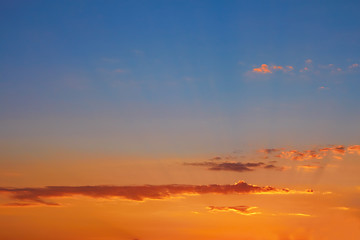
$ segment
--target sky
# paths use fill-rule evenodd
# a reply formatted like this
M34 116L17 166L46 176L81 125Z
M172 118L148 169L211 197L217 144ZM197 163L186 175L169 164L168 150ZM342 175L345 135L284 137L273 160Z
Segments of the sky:
M138 240L187 239L208 240L333 240L341 238L356 240L360 238L360 93L360 1L299 1L214 1L210 0L136 1L0 1L0 238L8 240L26 239Z

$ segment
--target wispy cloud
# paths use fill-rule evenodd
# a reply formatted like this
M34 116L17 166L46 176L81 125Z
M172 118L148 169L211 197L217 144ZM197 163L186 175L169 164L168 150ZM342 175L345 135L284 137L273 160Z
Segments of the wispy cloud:
M222 207L216 206L210 206L206 208L213 212L232 212L243 215L250 216L252 215L261 214L261 212L258 212L252 211L258 207L242 206L238 206L226 207L220 206Z
M355 63L351 65L347 68L351 69L355 69L360 67L359 64Z
M297 170L307 171L305 172L307 172L316 170L322 167L318 166L319 165L299 165L298 167L297 165Z
M70 197L77 196L77 195L95 198L111 198L116 197L129 200L140 201L148 199L165 199L178 196L190 195L213 194L259 194L263 193L274 194L298 193L294 190L290 190L285 188L280 189L269 186L264 187L248 184L242 180L234 184L220 185L216 184L206 185L183 185L179 184L165 185L152 185L130 186L110 186L106 185L94 186L50 186L39 188L0 188L0 194L7 195L11 198L20 202L16 203L10 203L10 205L17 206L29 206L29 204L40 204L53 206L60 205L57 203L48 201L49 198Z
M113 70L114 73L125 73L126 71L126 70L118 68L118 69Z
M301 161L318 159L322 159L326 157L331 156L337 159L342 159L343 155L347 154L360 153L360 145L353 145L347 147L343 145L330 145L329 147L317 148L312 149L308 150L299 150L295 149L289 150L284 150L284 148L274 149L261 149L257 151L263 153L267 156L273 155L275 157L297 161ZM278 153L276 156L272 154Z

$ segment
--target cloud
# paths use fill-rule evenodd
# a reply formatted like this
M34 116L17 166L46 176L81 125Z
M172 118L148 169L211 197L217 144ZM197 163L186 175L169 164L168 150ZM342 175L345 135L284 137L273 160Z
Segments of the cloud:
M347 146L347 151L350 153L356 153L360 155L360 145L353 145L348 147Z
M295 150L292 150L288 151L282 151L279 155L275 156L280 158L287 159L288 159L296 161L301 161L313 159L322 159L323 157L315 151L313 150L307 150L300 152L302 151Z
M250 162L246 163L240 162L215 162L207 161L205 162L185 163L184 164L184 165L193 166L200 166L205 167L209 170L218 171L232 171L241 172L254 171L254 170L259 168L272 169L282 170L282 168L280 168L272 164L266 164L262 162Z
M280 189L269 186L264 187L248 184L242 180L234 184L220 185L216 184L206 185L183 185L179 184L163 185L120 186L111 186L107 185L93 186L50 186L39 188L0 188L0 194L9 195L9 197L18 201L17 206L36 203L39 204L55 206L60 204L52 202L46 201L50 198L69 197L80 195L95 198L110 198L117 197L128 200L141 201L148 199L165 199L177 196L185 195L218 194L258 194L262 193L275 194L281 194L294 193L297 191L286 189Z
M25 203L15 202L13 203L6 203L1 205L1 207L30 207L37 206L40 204L32 203Z
M281 66L272 66L273 69L278 69L282 70L284 68Z
M306 60L305 61L306 64L311 64L312 62L312 60L310 59L308 59Z
M298 169L296 170L301 170L309 172L309 171L313 171L318 169L321 168L320 166L316 165L300 165L296 167Z
M343 145L331 145L331 146L323 148L317 148L310 150L306 150L302 151L296 150L281 151L281 153L275 156L283 159L287 159L297 161L301 161L317 159L324 159L322 158L329 156L331 153L333 158L342 159L342 155L346 154L347 153L355 153L358 145L350 146L347 148ZM261 149L257 151L263 151L261 152L266 153L268 152L264 151ZM268 153L269 155L271 152Z
M300 213L289 213L286 215L292 216L296 216L307 217L311 217L311 215L310 214Z
M266 64L262 64L259 68L253 68L251 72L264 74L273 73L272 70L282 70L284 72L292 71L294 68L291 66L285 66L287 67L273 65L271 66L270 66Z
M224 207L210 206L206 208L210 210L211 211L230 212L234 212L242 215L246 215L248 216L257 214L261 214L261 212L253 212L252 210L257 208L258 207L242 206Z
M268 73L272 73L267 64L262 64L261 67L257 68L254 68L252 71L252 72L265 74Z
M355 63L351 65L347 68L352 69L359 68L359 64Z
M319 149L320 152L330 151L331 152L341 154L345 154L345 150L346 150L345 146L341 145L336 145L338 146L335 146L324 148Z
M265 153L265 154L269 154L283 150L279 148L280 149L272 148L268 148L266 149L259 149L258 152Z

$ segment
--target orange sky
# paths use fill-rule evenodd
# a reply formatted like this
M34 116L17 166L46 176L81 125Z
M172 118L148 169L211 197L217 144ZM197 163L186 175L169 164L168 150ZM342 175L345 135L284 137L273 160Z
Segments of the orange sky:
M73 161L55 160L50 163L34 160L20 166L13 163L3 163L0 174L4 186L0 190L1 208L0 221L5 230L0 233L2 239L47 239L49 235L57 239L165 239L170 235L175 239L239 239L283 239L335 239L342 237L356 240L360 234L360 219L359 202L360 186L357 182L360 167L358 145L344 146L343 145L315 147L308 149L255 149L247 153L232 153L193 159L146 159L126 157L121 161L113 156L101 160L90 156L72 155ZM295 158L287 152L299 154L305 159ZM43 186L44 181L50 186L58 186L55 190ZM246 183L241 183L235 184L240 180L246 180ZM310 151L311 157L305 154Z
M204 0L76 0L6 0L0 2L0 240L281 240L360 240L360 22L360 1L350 0L317 1L309 0L276 0L238 1Z

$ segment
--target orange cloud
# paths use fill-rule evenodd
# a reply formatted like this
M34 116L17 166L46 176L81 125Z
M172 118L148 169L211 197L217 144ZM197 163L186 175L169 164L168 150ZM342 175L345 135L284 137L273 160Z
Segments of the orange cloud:
M335 146L326 148L319 149L320 152L329 151L335 153L341 154L345 154L345 146L341 145L337 145L339 146Z
M258 207L242 206L224 207L208 206L210 207L206 207L211 211L215 211L230 212L234 212L242 215L246 215L248 216L257 214L261 214L261 212L253 212L252 210L257 208Z
M314 165L299 165L298 167L297 165L297 170L311 171L316 170L320 168L320 166Z
M248 184L242 180L232 185L229 184L225 185L211 184L213 185L183 185L179 184L165 185L153 185L131 186L110 186L106 185L94 186L50 186L39 188L0 188L0 194L8 195L13 199L21 202L15 204L18 206L31 204L35 203L54 206L59 204L47 201L47 199L51 198L66 197L80 195L95 198L106 198L117 197L130 200L138 201L142 201L146 199L164 199L180 195L197 194L243 194L274 193L294 193L288 189L279 189L269 186L264 187Z
M282 70L284 68L281 66L272 66L273 69L278 69Z
M272 73L267 64L262 64L260 68L255 68L252 70L253 72L266 74L267 73Z
M317 159L322 159L330 155L330 153L333 158L339 159L343 159L341 158L343 157L338 155L344 155L347 153L351 154L356 152L360 149L359 145L350 146L347 148L343 145L333 145L329 147L328 147L302 151L296 150L280 151L282 152L274 157L276 157L297 161L301 161ZM267 151L262 149L258 150L258 151L262 152L267 153ZM270 151L268 154L271 153Z
M284 72L292 71L293 69L293 67L291 66L286 66L286 68L285 68L282 66L278 66L274 65L269 67L267 64L262 64L261 67L257 68L255 68L251 71L257 73L261 73L265 74L268 73L272 73L271 69L276 70L282 70Z
M360 155L360 145L351 145L353 146L349 146L347 149L349 153L356 153Z
M283 151L278 155L276 157L293 160L296 161L301 161L313 159L322 159L322 156L318 154L317 154L315 150L307 150L300 152L302 151L295 150L291 150L289 151Z

